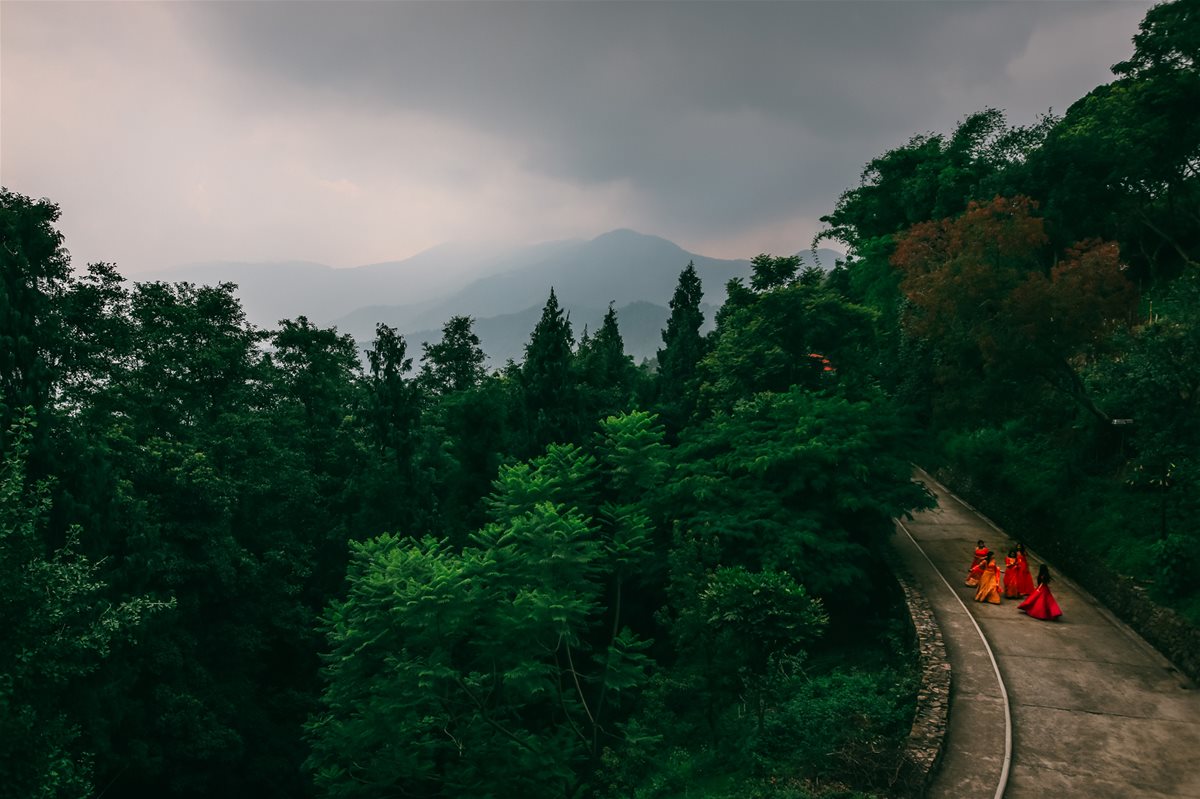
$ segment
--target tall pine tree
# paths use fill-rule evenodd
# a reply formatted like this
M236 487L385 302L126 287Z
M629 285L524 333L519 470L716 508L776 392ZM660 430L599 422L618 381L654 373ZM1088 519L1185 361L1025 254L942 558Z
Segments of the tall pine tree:
M569 319L561 307L553 288L525 349L525 359L519 371L521 411L526 437L523 454L536 453L552 441L572 441L579 431L578 408L579 392L572 374L574 340Z
M658 392L660 413L669 431L673 433L685 424L695 410L695 388L698 363L705 353L705 342L699 331L705 320L700 305L703 295L702 284L692 261L680 273L674 294L669 304L671 311L666 328L662 334L664 348L658 351Z
M636 369L630 356L626 354L623 339L619 329L616 312L611 302L600 328L590 339L585 333L579 347L578 366L585 393L582 404L589 418L601 418L628 409L633 392Z

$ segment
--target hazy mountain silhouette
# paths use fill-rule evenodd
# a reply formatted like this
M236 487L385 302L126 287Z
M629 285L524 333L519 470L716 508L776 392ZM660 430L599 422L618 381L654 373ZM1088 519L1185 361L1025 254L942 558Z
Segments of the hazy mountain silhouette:
M340 329L364 340L372 336L376 322L384 322L402 331L437 328L453 315L468 315L480 320L498 315L515 314L544 302L552 286L561 304L567 309L594 310L615 302L618 308L640 301L665 306L671 297L680 271L692 261L704 285L706 302L717 307L723 301L725 285L732 277L749 277L750 261L716 259L685 251L668 240L623 229L610 232L586 242L560 243L553 253L515 253L510 262L526 261L522 268L482 278L459 290L430 303L394 305L373 304L334 320ZM839 254L829 250L819 250L823 267L830 268ZM811 253L801 254L811 261Z
M333 325L364 343L372 340L377 322L398 328L416 352L421 342L439 340L441 326L453 315L472 316L490 362L496 365L511 357L518 360L552 286L571 318L577 338L585 325L595 331L610 301L615 304L627 350L639 360L652 355L661 344L660 334L679 272L692 261L703 283L710 325L713 310L723 302L727 280L750 276L750 260L715 259L689 252L662 238L620 228L587 241L563 240L505 250L452 244L441 245L404 260L340 269L304 261L266 263L220 262L190 264L142 276L137 279L236 283L249 320L258 326L274 327L280 319L305 315L316 324ZM831 250L818 250L822 268L830 269L841 255ZM811 262L811 252L799 254Z
M542 305L538 304L517 313L476 319L474 328L481 341L489 366L500 367L508 360L521 361L524 356L524 349L542 312ZM647 302L635 302L617 309L618 322L627 353L633 356L636 362L655 356L658 349L662 347L661 331L665 328L669 315L669 307ZM586 327L592 334L600 327L606 308L576 306L569 311L574 337L578 340ZM441 339L441 327L404 334L412 352L420 354L423 342L435 343ZM707 331L714 326L715 308L704 303L705 324L703 330Z
M498 250L474 245L443 244L406 259L339 270L324 264L301 261L259 262L219 261L187 264L135 276L135 280L187 281L204 284L230 282L238 284L238 293L251 323L272 328L281 319L304 315L317 324L327 324L371 303L408 304L426 303L468 285L481 277L522 267L529 258L547 258L562 249L577 245L578 241L554 241L517 249Z

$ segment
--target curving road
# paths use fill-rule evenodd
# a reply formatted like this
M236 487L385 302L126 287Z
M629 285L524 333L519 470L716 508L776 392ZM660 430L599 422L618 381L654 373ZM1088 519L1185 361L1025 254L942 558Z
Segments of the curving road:
M1011 599L998 606L973 602L974 590L963 584L977 538L999 553L1007 552L1013 541L921 470L915 475L937 495L938 507L899 523L893 546L897 557L906 565L929 600L945 638L952 669L949 727L943 757L927 796L936 799L1002 797L1017 799L1085 797L1089 799L1200 799L1200 690L1091 596L1053 568L1053 591L1065 615L1055 623L1027 618ZM1042 559L1030 552L1034 575Z

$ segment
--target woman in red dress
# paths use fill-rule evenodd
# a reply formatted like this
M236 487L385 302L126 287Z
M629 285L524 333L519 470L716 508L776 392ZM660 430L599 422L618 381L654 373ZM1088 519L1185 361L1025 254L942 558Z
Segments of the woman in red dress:
M1005 598L1020 598L1021 595L1019 589L1020 569L1017 558L1017 551L1014 549L1009 552L1005 560L1005 567L1003 580L1004 594Z
M989 551L985 546L983 540L978 540L973 555L973 560L970 568L973 569L984 561Z
M1029 566L1024 545L1021 543L1017 543L1015 548L1017 565L1016 584L1017 596L1027 596L1032 594L1035 589L1034 583Z
M982 565L989 551L984 545L983 540L978 540L977 545L974 552L973 559L965 584L972 587L977 586L982 572Z
M994 553L989 552L986 560L982 565L982 574L979 580L978 588L974 598L976 601L997 604L1001 604L1001 575L999 566L995 561Z
M1039 571L1036 588L1031 595L1020 604L1018 608L1032 617L1042 620L1054 620L1062 615L1061 609L1051 593L1049 586L1051 579L1048 568L1045 564L1042 564Z
M982 560L972 565L965 582L966 585L972 587L978 586L983 573L984 565L984 561Z

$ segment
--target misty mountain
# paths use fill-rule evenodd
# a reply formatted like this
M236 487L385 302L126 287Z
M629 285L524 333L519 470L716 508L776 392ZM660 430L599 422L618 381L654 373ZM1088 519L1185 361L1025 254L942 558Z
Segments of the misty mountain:
M581 317L612 302L619 308L641 301L665 306L671 298L680 272L689 262L693 262L704 286L705 301L716 308L723 302L726 282L735 277L750 277L750 261L716 259L688 252L668 240L627 230L616 230L586 242L563 243L552 253L520 253L510 260L526 259L524 268L482 278L434 302L406 305L373 304L334 320L339 329L363 340L372 338L377 321L404 331L438 328L453 315L467 315L480 320L499 315L518 314L529 308L543 305L552 286L562 306ZM822 266L829 269L840 255L831 250L819 250ZM812 259L811 253L800 253L807 263Z
M441 327L452 315L471 315L491 364L500 365L508 358L518 359L552 286L571 318L577 337L585 325L595 331L609 303L615 303L628 352L640 360L656 353L678 275L692 261L704 285L708 320L724 300L725 284L733 277L749 278L751 269L749 260L724 260L692 253L663 238L621 228L589 240L562 240L509 249L444 244L404 260L340 269L305 261L265 263L223 262L188 264L137 278L204 283L234 282L250 322L263 327L274 327L280 319L305 315L316 324L335 326L364 344L373 339L376 324L382 322L398 329L417 351L421 342L439 340ZM831 250L819 250L820 265L828 270L841 255ZM806 263L812 262L812 253L801 252Z
M524 349L542 312L542 305L538 304L517 313L476 319L474 329L480 340L490 368L500 367L508 360L521 361L524 356ZM669 307L647 302L635 302L617 309L618 322L627 353L637 362L654 356L663 345L661 335L669 317ZM569 312L574 337L578 340L585 329L593 333L599 329L607 309L577 306ZM441 341L441 327L404 334L410 345L410 351L419 357L422 344ZM714 326L715 308L703 303L705 322L702 330L706 332ZM369 346L369 341L363 341L363 346Z
M434 300L467 285L483 276L511 271L525 265L529 258L543 259L579 243L575 241L553 241L518 249L487 248L477 245L442 244L406 259L341 269L306 261L261 262L219 261L187 264L135 276L136 281L187 281L200 284L235 283L249 320L260 327L274 327L280 319L305 315L315 323L324 325L376 301L392 304L418 304Z

